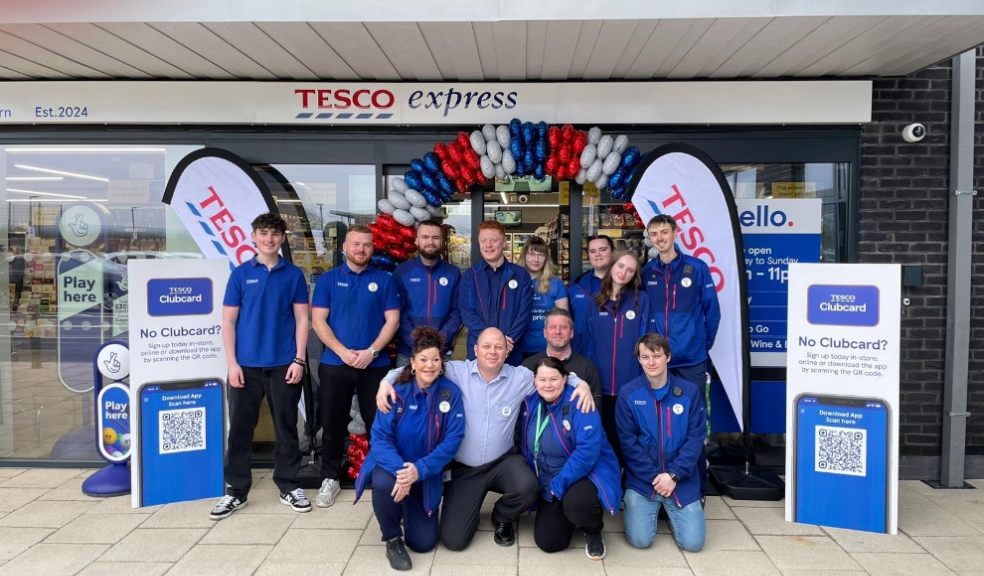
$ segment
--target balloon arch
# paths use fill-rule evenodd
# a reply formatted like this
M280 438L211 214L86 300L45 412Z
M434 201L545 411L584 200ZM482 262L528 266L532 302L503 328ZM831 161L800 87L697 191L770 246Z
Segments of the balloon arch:
M512 175L542 178L549 176L562 180L574 179L578 184L593 183L599 190L608 189L614 199L623 199L642 154L636 146L630 146L627 135L610 136L596 126L585 132L567 124L561 126L512 120L508 125L486 125L470 134L460 131L454 141L435 144L432 151L410 162L410 168L404 175L393 179L387 197L378 201L379 214L369 226L374 236L373 264L388 271L414 254L415 223L441 216L440 207L457 193L467 194L474 185L485 185L495 178L502 179ZM627 202L625 210L635 212L634 208Z

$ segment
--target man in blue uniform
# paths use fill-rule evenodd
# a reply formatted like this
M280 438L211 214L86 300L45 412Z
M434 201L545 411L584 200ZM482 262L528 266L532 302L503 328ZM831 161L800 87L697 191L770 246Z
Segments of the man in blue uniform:
M372 232L367 226L357 225L349 228L342 246L346 261L321 276L316 285L312 302L312 326L325 347L319 367L320 384L319 389L323 435L321 473L323 481L316 502L319 507L331 507L340 491L339 478L353 392L358 391L359 409L367 430L371 430L376 411L374 399L380 379L386 374L390 364L389 358L382 352L394 336L399 325L400 305L396 280L389 274L372 266L370 262L373 251Z
M457 267L441 259L444 244L442 226L436 222L428 220L418 223L416 241L418 256L399 265L394 272L400 290L401 308L399 334L397 348L399 365L405 365L409 360L412 344L411 334L417 326L428 326L436 328L441 334L446 344L446 354L453 349L454 339L461 326L461 319L458 303L460 272Z
M297 478L302 456L298 443L297 419L308 331L308 289L303 273L294 265L281 258L279 251L285 239L286 223L279 215L269 213L258 216L252 223L252 239L258 252L253 258L234 269L229 278L224 299L223 318L223 338L228 364L230 423L225 469L226 494L210 512L212 520L221 520L246 505L251 483L251 461L253 435L262 401L266 395L274 426L274 481L280 491L280 501L299 512L307 512L312 509Z
M507 363L517 365L522 361L522 351L517 345L526 331L532 315L533 290L528 273L524 268L505 260L504 251L506 237L504 227L496 221L485 221L479 226L478 239L483 260L464 272L459 293L459 304L462 320L468 330L468 359L475 359L475 348L479 334L489 327L499 328L505 336L507 343Z
M588 323L592 307L591 300L600 290L602 281L611 266L614 253L614 242L608 235L599 235L590 238L588 242L588 257L592 268L579 276L570 286L568 290L570 307L574 322L573 343L574 350L582 354L586 353L586 342Z

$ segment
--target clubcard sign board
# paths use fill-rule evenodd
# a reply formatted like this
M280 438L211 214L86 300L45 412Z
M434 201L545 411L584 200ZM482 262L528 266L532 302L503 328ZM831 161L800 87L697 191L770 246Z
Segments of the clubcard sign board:
M138 507L203 498L222 496L224 489L222 468L226 422L224 383L227 367L222 337L222 301L228 276L228 258L196 260L131 260L128 264L130 307L130 392L131 418L132 506Z
M897 264L789 264L787 396L786 520L790 521L889 534L897 534L899 369L901 269Z

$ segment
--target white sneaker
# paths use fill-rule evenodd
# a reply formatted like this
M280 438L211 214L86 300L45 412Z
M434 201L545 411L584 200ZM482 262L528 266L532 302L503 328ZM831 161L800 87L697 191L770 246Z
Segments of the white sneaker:
M280 498L281 503L292 507L293 510L300 513L310 512L312 508L310 503L306 497L303 488L298 488L290 492L281 493Z
M324 479L318 493L316 500L316 505L319 507L324 508L332 506L334 503L341 490L338 481L333 479Z

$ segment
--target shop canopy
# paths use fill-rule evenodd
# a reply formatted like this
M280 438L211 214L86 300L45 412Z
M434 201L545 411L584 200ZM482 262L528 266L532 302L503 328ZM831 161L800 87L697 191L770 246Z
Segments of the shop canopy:
M116 0L9 0L0 8L0 80L145 79L204 80L501 81L757 79L776 78L863 78L905 75L984 43L984 3L980 0L917 1L913 0L869 0L862 2L823 0L702 0L693 2L620 0L462 0L321 2L309 0L132 0L123 3Z

